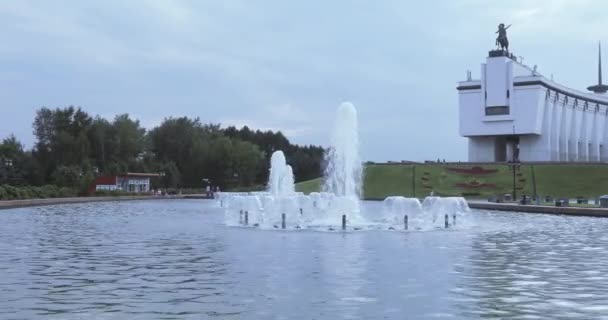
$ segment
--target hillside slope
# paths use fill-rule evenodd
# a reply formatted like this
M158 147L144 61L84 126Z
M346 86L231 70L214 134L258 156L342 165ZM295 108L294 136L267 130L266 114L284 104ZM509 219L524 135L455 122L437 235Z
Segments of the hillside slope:
M461 196L477 198L484 198L492 195L512 193L514 184L513 173L510 167L505 164L472 165L460 164L374 164L366 166L364 180L363 193L364 199L382 199L389 196L423 197L429 195L432 190L435 195L448 196ZM515 173L515 188L519 196L523 193L530 195L537 194L573 198L579 196L594 198L608 193L608 165L544 164L522 164ZM298 183L295 188L299 191L308 193L320 190L321 178Z

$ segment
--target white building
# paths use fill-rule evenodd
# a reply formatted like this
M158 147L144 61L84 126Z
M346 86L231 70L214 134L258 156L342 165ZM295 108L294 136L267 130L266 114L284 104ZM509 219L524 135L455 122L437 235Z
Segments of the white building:
M113 176L98 176L89 188L89 192L91 193L95 191L105 190L110 191L119 191L142 193L150 192L150 179L159 176L158 174L142 173L127 173L123 175Z
M564 86L542 76L532 69L516 61L513 56L502 50L490 51L489 56L481 67L481 79L470 79L458 83L460 135L468 138L468 158L471 162L538 161L608 162L608 96L602 95L608 88L601 83L601 51L599 65L599 84L588 88L595 93L584 93Z

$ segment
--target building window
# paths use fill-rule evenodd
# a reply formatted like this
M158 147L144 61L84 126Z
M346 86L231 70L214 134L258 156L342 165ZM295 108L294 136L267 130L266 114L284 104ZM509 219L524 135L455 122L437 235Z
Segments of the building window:
M497 106L495 107L486 107L485 110L485 115L489 116L494 115L508 115L509 113L509 106Z

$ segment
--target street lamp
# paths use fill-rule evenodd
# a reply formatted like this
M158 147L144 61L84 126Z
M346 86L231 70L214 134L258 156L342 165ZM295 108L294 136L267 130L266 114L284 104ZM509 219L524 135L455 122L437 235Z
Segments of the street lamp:
M3 183L9 183L10 179L14 178L12 173L13 169L12 168L14 164L12 159L4 158L0 158L0 167L2 170L0 171L1 175L0 180Z
M520 171L520 162L517 160L512 160L514 161L510 161L509 168L512 173L512 181L513 199L516 203L517 200L516 187L516 173Z
M168 188L169 183L165 177L166 176L166 172L164 171L160 171L159 174L159 181L161 185L165 188Z

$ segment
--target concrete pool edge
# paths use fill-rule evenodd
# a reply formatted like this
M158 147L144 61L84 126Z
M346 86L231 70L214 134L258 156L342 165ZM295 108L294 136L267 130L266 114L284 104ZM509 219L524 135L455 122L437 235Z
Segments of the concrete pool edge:
M28 207L33 207L54 205L67 204L90 203L96 202L119 201L150 200L181 199L210 199L202 195L172 195L170 196L133 196L101 197L82 197L60 198L35 199L13 200L4 200L0 201L0 210L7 209L12 209Z
M478 200L468 199L467 202L468 206L473 209L517 212L542 214L565 215L576 216L599 217L608 218L608 208L575 207L561 207L538 205L522 205L515 203L496 203L483 200ZM383 199L371 198L373 199L364 199L368 201L383 201Z
M600 217L608 217L608 208L594 208L572 207L558 207L552 206L530 205L522 205L514 203L494 203L482 201L472 201L467 201L470 208L475 209L505 211L518 212L561 215L581 216Z
M193 194L190 195L152 196L130 196L108 197L84 197L62 198L35 199L17 200L6 200L0 201L0 210L53 205L117 201L152 200L177 199L211 199L205 195ZM598 217L608 217L608 208L592 208L570 207L560 207L533 205L522 205L514 203L493 203L485 201L468 200L467 202L470 208L474 209L504 211L545 214ZM370 201L378 201L375 199L367 199Z

